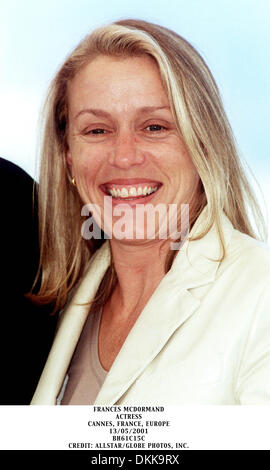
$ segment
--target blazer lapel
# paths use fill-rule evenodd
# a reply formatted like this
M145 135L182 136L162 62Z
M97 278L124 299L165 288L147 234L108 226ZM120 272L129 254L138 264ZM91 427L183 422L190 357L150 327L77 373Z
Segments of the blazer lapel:
M216 261L220 255L220 246L216 228L213 226L206 236L201 239L192 242L186 241L178 253L170 270L163 279L138 318L116 358L103 384L95 401L95 405L111 405L117 403L121 397L149 364L161 351L172 334L187 321L200 305L200 300L192 295L193 289L206 285L214 281L220 263ZM232 225L224 215L222 222L226 246L228 245L232 231ZM198 234L204 218L203 213L190 235Z
M105 242L92 258L87 271L75 294L72 298L70 303L65 310L62 317L50 352L31 403L31 405L37 404L41 405L54 404L58 395L63 382L70 362L89 312L89 303L94 297L110 262L110 255L109 242Z
M148 365L162 349L175 330L189 318L196 309L200 303L185 289L179 289L179 285L175 285L171 276L165 277L162 281L138 318L116 358L95 401L97 405L106 404L111 405L116 403Z

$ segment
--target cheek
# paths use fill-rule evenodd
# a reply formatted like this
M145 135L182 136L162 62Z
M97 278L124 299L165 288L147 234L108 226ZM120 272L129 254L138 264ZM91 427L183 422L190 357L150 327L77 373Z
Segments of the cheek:
M170 159L167 159L167 166L168 170L173 178L177 178L182 183L187 182L192 183L193 181L195 185L198 180L199 180L199 176L195 167L188 153L181 147L178 151L175 151Z
M81 148L77 149L72 154L72 165L74 173L77 178L90 180L94 178L98 172L100 167L101 163L94 153L90 153L88 149L84 149L82 145Z
M172 181L175 181L174 189L177 193L179 198L184 200L186 204L191 201L196 195L197 189L199 186L200 178L196 168L187 152L181 148L180 152L174 154L174 160L171 164L171 171Z
M181 178L181 183L185 189L185 191L188 196L192 196L195 194L199 184L200 179L198 174L196 170L193 165L188 165L183 171Z

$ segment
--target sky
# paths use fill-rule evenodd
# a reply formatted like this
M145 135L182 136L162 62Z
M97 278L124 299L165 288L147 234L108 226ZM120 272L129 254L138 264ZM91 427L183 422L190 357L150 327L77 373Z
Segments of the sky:
M138 18L154 22L173 29L192 43L205 59L217 82L222 96L225 108L235 134L241 156L257 179L255 189L259 198L264 198L267 209L270 211L270 152L269 148L270 126L269 112L270 108L270 0L138 0L129 4L121 0L104 0L100 2L96 0L8 0L0 0L0 156L16 163L35 178L38 159L38 120L41 107L50 81L65 58L83 37L96 27L123 18Z

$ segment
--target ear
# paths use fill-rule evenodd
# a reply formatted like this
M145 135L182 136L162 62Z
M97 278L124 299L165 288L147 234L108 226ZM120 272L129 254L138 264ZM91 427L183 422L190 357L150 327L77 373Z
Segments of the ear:
M72 162L71 153L69 149L66 151L66 159L68 167L71 169L72 165Z

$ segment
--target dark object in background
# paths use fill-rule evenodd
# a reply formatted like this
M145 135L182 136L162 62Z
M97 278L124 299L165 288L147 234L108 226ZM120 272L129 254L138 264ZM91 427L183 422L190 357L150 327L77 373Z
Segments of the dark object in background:
M0 157L0 248L1 252L0 261L0 405L29 405L48 355L53 338L58 315L50 316L53 307L47 306L38 306L34 304L23 295L31 289L37 270L39 258L38 231L37 216L33 209L33 180L29 175L16 165Z

